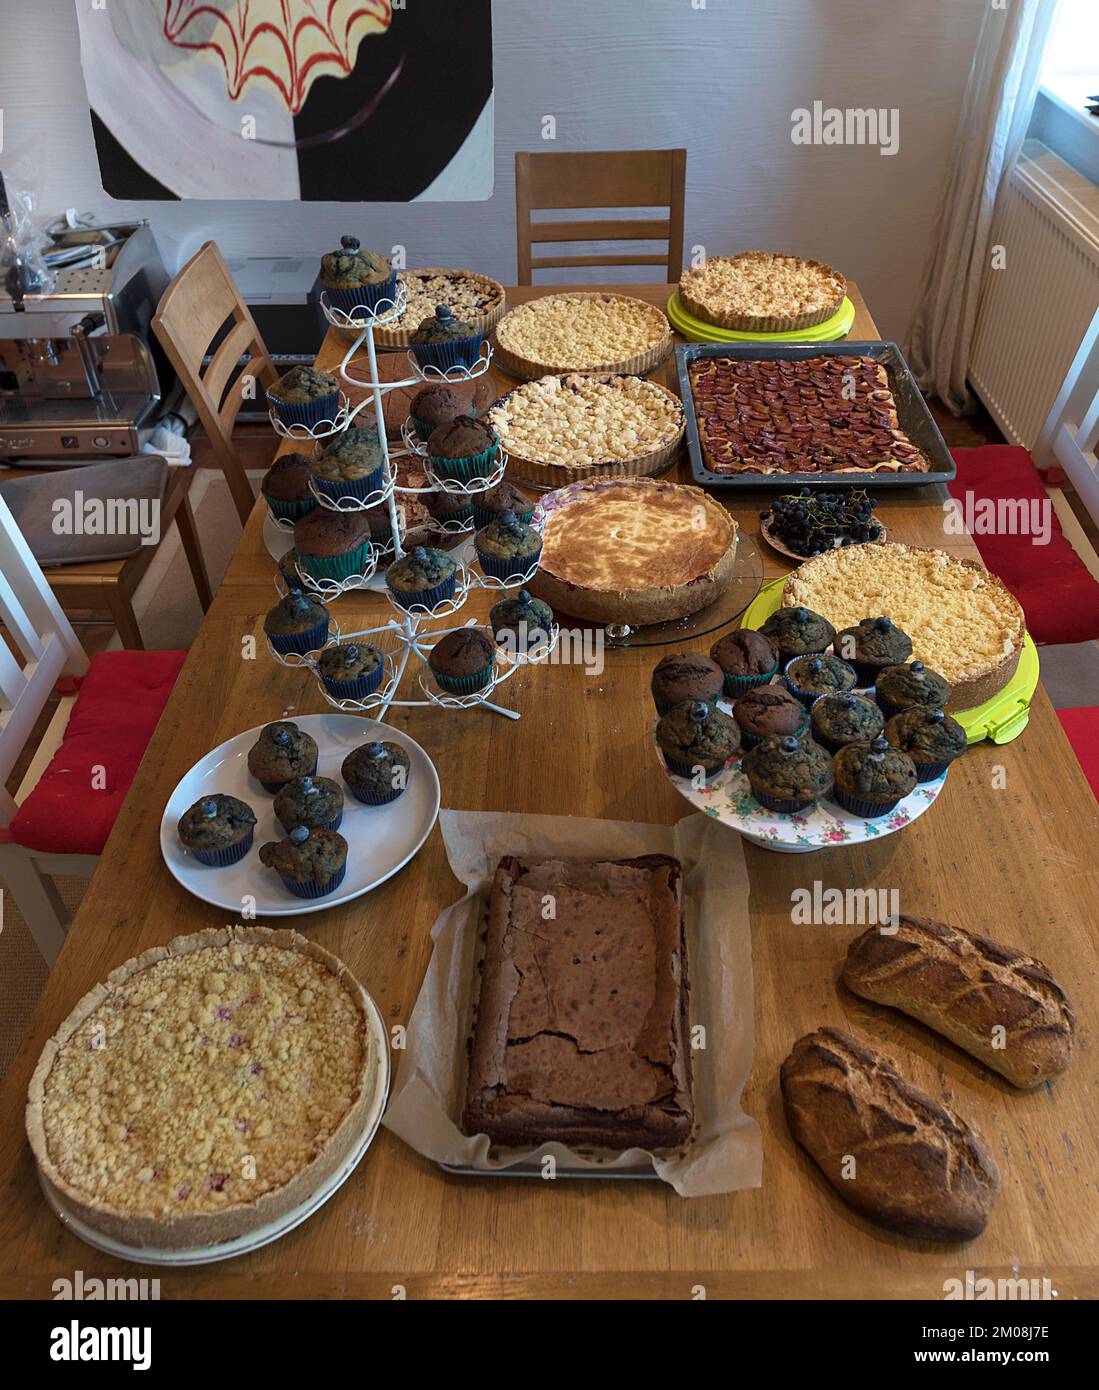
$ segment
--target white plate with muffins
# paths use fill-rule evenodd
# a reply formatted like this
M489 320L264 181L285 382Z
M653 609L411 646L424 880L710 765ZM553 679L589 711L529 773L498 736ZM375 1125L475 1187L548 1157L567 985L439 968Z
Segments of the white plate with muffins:
M258 726L231 738L199 760L177 784L166 805L160 828L162 857L171 875L200 900L231 913L259 918L308 914L345 903L377 888L411 861L426 841L438 816L441 798L437 771L425 751L404 732L359 716L332 712L300 716L288 721L316 741L318 752L316 775L336 781L344 795L343 818L336 832L348 843L345 877L332 891L318 897L300 898L288 889L277 871L262 864L259 847L288 837L274 813L275 793L265 790L249 770L247 758L263 727ZM191 806L214 795L228 795L246 803L257 817L252 844L240 860L222 868L201 864L179 839L179 821ZM404 789L396 799L380 806L359 802L341 776L341 763L356 747L377 741L400 745L410 762Z

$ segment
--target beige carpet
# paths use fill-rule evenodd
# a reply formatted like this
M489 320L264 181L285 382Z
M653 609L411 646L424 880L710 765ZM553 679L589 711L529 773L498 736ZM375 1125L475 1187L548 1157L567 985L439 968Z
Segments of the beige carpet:
M177 649L191 646L203 616L174 526L151 564L134 597L134 608L147 649ZM47 970L27 926L10 893L4 893L0 937L0 1077L11 1065L46 978ZM224 479L221 474L203 470L192 485L191 497L212 588L216 592L241 537L241 524ZM86 889L86 880L58 879L58 887L67 906L74 913ZM109 645L119 647L117 635Z

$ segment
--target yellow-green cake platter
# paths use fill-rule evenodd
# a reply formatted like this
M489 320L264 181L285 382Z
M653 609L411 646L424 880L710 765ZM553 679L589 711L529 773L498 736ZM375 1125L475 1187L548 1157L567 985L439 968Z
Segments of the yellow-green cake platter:
M690 314L686 309L677 290L669 298L666 309L668 319L679 334L691 342L775 343L831 342L847 336L854 324L855 310L852 301L846 296L838 312L825 322L806 329L781 332L751 332L730 330L710 324Z

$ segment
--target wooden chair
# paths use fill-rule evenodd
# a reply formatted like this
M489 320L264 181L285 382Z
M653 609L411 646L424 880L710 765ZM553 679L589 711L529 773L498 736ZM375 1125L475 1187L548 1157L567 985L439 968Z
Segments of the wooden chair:
M1092 518L1099 526L1099 363L1099 310L1097 312L1083 339L1032 453L1035 462L1040 469L1060 464Z
M245 400L262 399L264 390L275 383L278 375L257 327L216 244L208 240L175 277L164 292L152 325L190 398L227 479L243 526L256 500L233 444L233 428ZM221 331L225 332L204 371L204 361Z
M604 152L516 153L515 160L518 284L531 285L534 270L611 266L663 266L669 284L681 278L683 257L686 149ZM532 243L655 241L668 241L666 255L623 251L565 257L557 253L532 259ZM532 212L553 209L632 208L667 208L668 216L657 221L632 218L562 222L532 221Z

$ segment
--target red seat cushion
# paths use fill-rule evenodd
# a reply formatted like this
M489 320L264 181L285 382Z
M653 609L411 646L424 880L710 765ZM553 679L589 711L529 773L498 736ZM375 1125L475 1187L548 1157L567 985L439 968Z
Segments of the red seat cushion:
M3 833L3 838L38 851L63 854L98 854L102 851L186 657L186 651L118 651L95 655L81 683L62 742L38 783Z
M1099 799L1099 708L1082 707L1078 708L1059 709L1057 712L1074 751L1098 801Z

